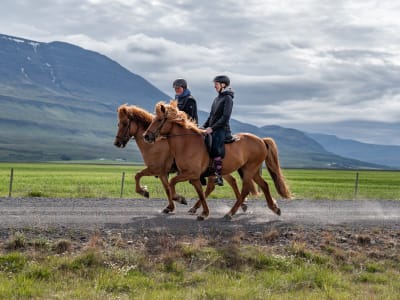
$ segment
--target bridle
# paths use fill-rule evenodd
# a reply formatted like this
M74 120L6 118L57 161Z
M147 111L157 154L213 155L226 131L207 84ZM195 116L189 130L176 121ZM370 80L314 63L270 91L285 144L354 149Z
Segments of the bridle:
M122 136L118 135L115 137L123 142L128 142L131 138L129 134L130 130L131 123L131 119L129 117L128 120L128 124Z
M146 135L145 139L146 139L150 140L155 141L155 140L160 134L161 129L164 125L168 118L167 111L164 115L164 117L160 122L160 123L157 127L154 132L151 131L147 129Z

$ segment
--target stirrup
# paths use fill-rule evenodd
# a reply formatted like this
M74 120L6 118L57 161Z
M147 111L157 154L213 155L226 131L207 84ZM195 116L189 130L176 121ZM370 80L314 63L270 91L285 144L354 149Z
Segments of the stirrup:
M223 186L224 185L223 183L223 179L221 175L217 175L214 182L219 186Z

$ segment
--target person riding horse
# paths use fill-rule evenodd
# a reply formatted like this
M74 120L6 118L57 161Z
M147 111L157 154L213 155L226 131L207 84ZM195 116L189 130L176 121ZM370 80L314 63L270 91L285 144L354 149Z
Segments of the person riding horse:
M173 87L176 93L175 98L178 102L178 106L179 110L184 111L197 125L198 123L198 117L197 106L195 98L191 95L191 91L188 89L186 80L182 78L177 78L173 83Z
M212 136L212 141L210 155L213 160L214 168L215 166L216 184L222 187L223 181L221 174L222 166L222 161L225 155L225 151L224 144L225 140L231 140L232 138L229 122L231 116L233 105L234 92L230 87L230 80L228 76L224 75L218 75L213 80L215 89L219 95L214 99L209 116L203 125L204 133Z

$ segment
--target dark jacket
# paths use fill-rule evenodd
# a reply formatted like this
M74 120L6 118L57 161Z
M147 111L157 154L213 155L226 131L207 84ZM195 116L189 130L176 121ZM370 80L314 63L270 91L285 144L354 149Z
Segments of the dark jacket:
M205 123L204 122L203 128L211 127L215 131L219 129L224 129L227 135L231 134L230 126L229 123L232 112L233 105L234 91L228 88L218 94L218 96L214 99L209 116Z
M189 89L185 89L183 93L180 95L176 95L175 99L178 101L178 109L185 112L186 114L198 124L198 119L197 104L195 99L191 94L190 90Z

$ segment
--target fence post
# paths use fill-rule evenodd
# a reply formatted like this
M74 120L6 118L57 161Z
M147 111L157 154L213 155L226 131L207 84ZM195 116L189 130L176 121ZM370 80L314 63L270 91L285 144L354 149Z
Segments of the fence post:
M357 198L358 190L358 188L359 174L360 173L356 172L356 176L355 185L354 197L355 199Z
M124 197L123 196L124 182L125 176L125 172L123 172L122 175L121 185L120 198Z
M13 168L11 168L10 178L9 191L9 196L11 199L12 192L13 176Z

